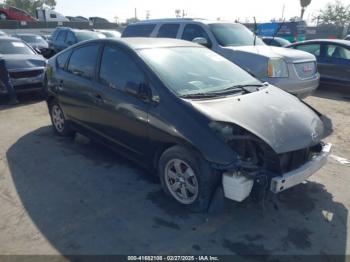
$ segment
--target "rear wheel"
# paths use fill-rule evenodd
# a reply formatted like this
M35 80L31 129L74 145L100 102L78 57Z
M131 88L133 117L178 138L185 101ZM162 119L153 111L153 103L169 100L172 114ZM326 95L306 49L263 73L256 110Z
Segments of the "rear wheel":
M69 122L68 124L66 120L63 112L61 108L57 102L55 101L54 101L50 103L49 108L52 123L54 130L58 135L66 137L73 136L74 136L75 132L69 127Z
M163 153L159 161L159 174L163 189L167 195L171 197L181 204L189 207L194 211L204 212L208 210L209 204L214 190L217 186L220 180L220 176L214 173L207 162L200 156L192 151L180 146L174 146Z

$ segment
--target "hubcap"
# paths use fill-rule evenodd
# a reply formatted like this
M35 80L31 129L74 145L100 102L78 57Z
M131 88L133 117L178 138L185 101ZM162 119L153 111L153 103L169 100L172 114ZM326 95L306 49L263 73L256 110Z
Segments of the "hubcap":
M64 129L64 118L63 113L61 109L58 105L54 105L52 108L52 117L53 123L55 127L58 132L62 132Z
M199 190L198 189L198 182L195 173L189 165L183 161L178 159L175 159L168 162L165 168L165 180L167 187L174 198L178 201L183 204L187 204L188 205L193 203L197 198Z

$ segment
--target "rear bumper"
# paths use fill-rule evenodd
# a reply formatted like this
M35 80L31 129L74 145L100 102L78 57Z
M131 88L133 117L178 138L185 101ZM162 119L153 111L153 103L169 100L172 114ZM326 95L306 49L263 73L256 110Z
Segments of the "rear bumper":
M273 193L279 193L297 185L300 184L307 179L324 166L327 162L328 156L330 155L332 146L331 144L326 144L323 148L322 152L314 157L314 158L299 168L283 175L273 178L271 182L270 189Z

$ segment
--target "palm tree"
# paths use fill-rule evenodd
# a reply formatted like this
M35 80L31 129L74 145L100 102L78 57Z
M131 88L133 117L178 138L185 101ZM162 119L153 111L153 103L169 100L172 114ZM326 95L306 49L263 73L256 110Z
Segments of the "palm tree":
M305 8L310 5L311 1L312 0L300 0L300 4L302 9L301 10L301 15L300 17L302 21L305 12Z

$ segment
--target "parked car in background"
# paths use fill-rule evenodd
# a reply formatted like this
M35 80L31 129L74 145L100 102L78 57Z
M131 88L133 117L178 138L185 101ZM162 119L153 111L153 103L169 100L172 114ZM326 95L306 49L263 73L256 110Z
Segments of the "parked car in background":
M104 34L106 38L119 38L121 37L121 33L119 31L113 30L95 30L95 31L103 34L103 36Z
M25 92L42 91L43 86L44 72L45 65L46 61L42 56L37 54L32 48L20 39L11 37L0 37L0 57L5 60L5 63L10 76L11 82L15 89L17 93ZM0 82L0 94L6 94L6 91L3 85Z
M65 49L70 46L83 41L94 39L104 38L106 37L102 34L97 32L92 31L84 30L73 29L65 27L58 27L52 34L52 38L50 42L49 43L49 47L51 55L53 55Z
M283 47L284 47L291 44L291 42L283 38L279 37L261 37L261 38L264 42L266 44L270 46Z
M38 8L36 11L36 16L39 21L54 22L69 22L69 19L65 17L65 16L54 10L47 8Z
M110 23L107 19L100 17L90 17L89 20L91 22L94 24L97 23Z
M50 59L48 63L46 79L47 101L54 130L58 135L69 136L79 131L116 149L150 170L157 170L164 190L168 195L181 204L202 211L207 210L214 191L222 182L226 198L240 202L256 192L265 192L269 189L274 193L279 193L303 182L324 165L332 147L321 142L325 136L324 124L319 113L295 97L273 86L261 82L225 58L206 48L194 43L172 39L131 38L120 40L105 39L90 41L76 45Z
M25 11L14 7L7 7L9 8L4 7L0 7L0 20L8 20L25 21L29 22L31 21L35 21L37 20Z
M178 38L199 43L211 49L247 71L262 81L270 83L301 98L306 97L316 90L319 84L319 75L317 71L316 58L308 53L294 50L293 51L283 48L267 46L260 38L255 36L251 31L242 24L196 19L161 19L159 20L148 20L128 25L122 34L122 37L155 37ZM309 70L307 71L303 70L306 66Z
M81 16L72 17L74 16L66 16L66 18L68 18L70 22L88 22L90 21L86 18Z
M301 42L296 43L287 47L308 52L316 56L318 64L318 69L320 73L321 77L321 83L330 85L341 86L350 91L350 42L346 40L324 39L317 40L312 40Z
M48 57L50 54L48 42L41 36L33 34L14 34L11 36L21 39L29 45L36 51L41 54L45 57Z

